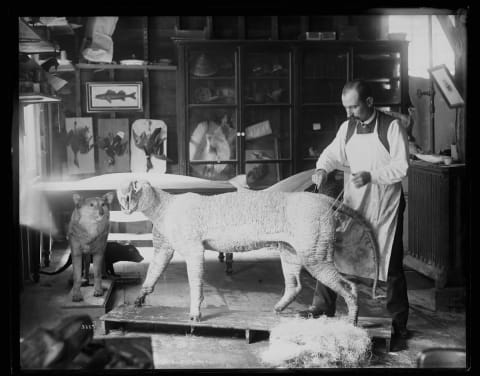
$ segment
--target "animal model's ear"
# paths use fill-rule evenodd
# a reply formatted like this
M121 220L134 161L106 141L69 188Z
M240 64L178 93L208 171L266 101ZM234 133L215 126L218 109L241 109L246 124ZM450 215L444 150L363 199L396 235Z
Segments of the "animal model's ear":
M103 196L104 200L107 201L109 205L111 204L115 196L115 193L113 192L109 192Z
M150 186L150 183L146 180L140 180L132 182L132 187L135 193L137 193L142 190L142 188Z
M79 207L83 201L83 199L79 194L75 193L73 195L73 200L75 204L76 207Z
M131 182L131 187L135 193L137 193L141 190L142 186L141 182L140 182L136 180Z

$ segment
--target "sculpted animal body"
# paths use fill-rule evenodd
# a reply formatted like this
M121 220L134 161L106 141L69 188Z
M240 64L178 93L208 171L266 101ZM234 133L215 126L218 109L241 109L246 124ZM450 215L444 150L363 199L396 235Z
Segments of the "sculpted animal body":
M186 259L190 293L190 319L201 320L200 306L203 299L202 287L204 268L204 250L208 249L223 252L240 252L274 246L278 247L285 281L285 292L274 308L277 313L287 307L295 298L301 290L300 275L301 268L305 267L313 276L342 296L345 300L348 307L349 319L356 324L358 316L357 293L355 284L344 278L335 267L333 259L333 252L335 237L335 219L332 208L334 200L327 196L306 192L290 192L241 191L211 196L203 196L192 193L172 195L153 187L147 182L134 181L117 190L117 196L123 210L128 213L140 211L152 221L153 231L154 258L150 264L141 293L134 304L142 305L146 295L150 294L159 278L173 257L174 251L178 251Z
M102 268L109 230L110 224L110 206L114 197L114 192L110 192L101 197L96 197L84 199L77 194L72 195L75 204L75 208L72 214L68 230L68 236L71 252L73 268L73 278L72 301L82 301L83 299L80 289L82 282L82 263L84 274L88 280L90 261L90 254L93 259L94 281L94 296L103 296L102 279Z

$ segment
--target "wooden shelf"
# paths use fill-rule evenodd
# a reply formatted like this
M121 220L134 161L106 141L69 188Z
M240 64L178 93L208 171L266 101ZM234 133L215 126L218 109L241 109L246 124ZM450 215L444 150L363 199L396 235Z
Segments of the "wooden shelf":
M190 79L193 80L233 80L236 78L233 76L215 76L203 77L199 77L192 75L190 75Z
M338 132L335 130L320 130L318 131L308 130L301 132L306 135L323 136L327 134L335 134Z
M397 80L396 81L400 80L400 77L383 77L379 78L365 78L364 81L371 82L389 82L393 80Z
M308 107L313 106L339 106L343 107L342 103L338 102L306 102L308 103L303 103L300 105Z
M247 79L250 80L286 80L290 78L287 76L251 76L247 76Z
M336 77L318 76L305 76L304 75L303 80L313 80L311 79L320 80L330 80L328 81L335 80L339 80L346 81L346 77Z
M245 106L248 107L290 107L293 105L289 103L246 103Z
M107 70L160 70L169 71L176 70L178 67L171 65L132 65L110 64L97 64L79 63L75 66L80 69L102 70L102 69Z
M223 104L219 103L206 103L204 104L189 104L188 107L191 108L216 108L231 107L233 108L237 106L237 104L233 103L228 103Z

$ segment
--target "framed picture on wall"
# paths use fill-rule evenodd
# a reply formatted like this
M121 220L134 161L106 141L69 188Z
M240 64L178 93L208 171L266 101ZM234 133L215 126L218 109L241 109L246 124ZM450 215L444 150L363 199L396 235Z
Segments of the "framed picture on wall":
M141 82L86 82L86 110L88 113L99 112L126 111L142 111L143 109L142 91L143 83Z
M445 64L428 69L428 70L432 78L439 89L443 97L447 103L450 108L462 107L465 103L462 97L454 83L453 78Z

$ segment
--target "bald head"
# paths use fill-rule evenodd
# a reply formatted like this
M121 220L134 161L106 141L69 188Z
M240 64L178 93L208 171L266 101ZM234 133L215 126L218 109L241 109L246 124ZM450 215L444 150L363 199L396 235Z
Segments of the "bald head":
M366 82L359 80L355 80L346 83L342 92L342 103L346 111L348 118L353 118L362 121L367 120L372 114L374 110L373 105L373 99L370 86Z
M361 80L354 80L346 83L342 91L342 95L346 94L348 91L355 90L358 94L358 98L362 101L366 101L367 98L372 97L373 97L372 92L370 85L366 82Z

